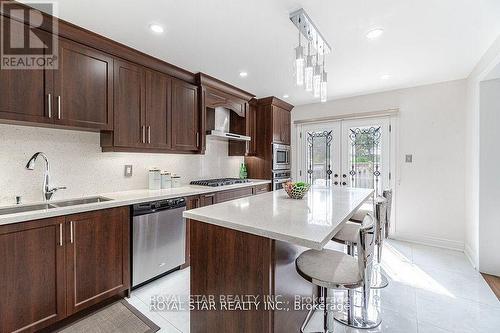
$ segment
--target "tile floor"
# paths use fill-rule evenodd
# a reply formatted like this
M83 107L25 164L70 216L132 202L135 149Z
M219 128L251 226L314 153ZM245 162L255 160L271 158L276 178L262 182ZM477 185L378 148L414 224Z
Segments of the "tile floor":
M379 332L431 333L452 332L489 333L500 332L500 303L480 274L473 269L463 253L454 251L390 240L384 247L382 266L390 280L390 286L380 291L382 324L374 330L354 330L335 323L334 332L344 333ZM189 268L171 274L134 291L128 301L158 325L162 332L189 333L189 311L151 311L149 305L153 295L178 295L183 298L189 296ZM329 247L338 249L338 245L332 243Z

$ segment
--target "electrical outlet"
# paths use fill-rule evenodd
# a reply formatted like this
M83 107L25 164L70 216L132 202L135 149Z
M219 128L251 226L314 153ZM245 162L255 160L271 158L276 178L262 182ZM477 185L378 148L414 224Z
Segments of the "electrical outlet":
M125 165L124 174L125 177L132 177L133 173L133 166L131 165Z
M412 163L412 156L411 154L407 154L405 157L405 162L408 163Z

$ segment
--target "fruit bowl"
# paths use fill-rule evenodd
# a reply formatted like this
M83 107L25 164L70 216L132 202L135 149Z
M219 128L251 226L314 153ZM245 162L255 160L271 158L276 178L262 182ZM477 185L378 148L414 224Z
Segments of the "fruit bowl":
M295 199L302 199L308 191L310 188L310 184L309 184L302 182L292 183L294 182L288 182L283 185L284 189L290 198Z

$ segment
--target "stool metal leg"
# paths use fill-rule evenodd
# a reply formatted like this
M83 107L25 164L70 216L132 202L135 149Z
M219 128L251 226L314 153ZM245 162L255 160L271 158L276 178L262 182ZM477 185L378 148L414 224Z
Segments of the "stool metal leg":
M372 271L372 279L371 288L374 289L381 289L387 287L389 283L387 278L382 272L381 264L382 252L383 245L379 244L377 247L377 263L374 264L374 267Z
M362 293L363 297L361 309L361 316L355 316L355 307L354 300L353 296L355 292L354 290L348 290L348 300L349 304L347 310L339 313L336 312L334 316L334 320L346 326L359 329L372 329L378 327L381 323L381 319L379 313L373 313L369 311L372 306L370 302L370 288L364 286Z

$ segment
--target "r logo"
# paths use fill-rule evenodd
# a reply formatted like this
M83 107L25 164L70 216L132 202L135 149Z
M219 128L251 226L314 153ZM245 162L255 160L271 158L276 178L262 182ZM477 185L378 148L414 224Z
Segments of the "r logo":
M1 69L57 69L58 33L57 20L52 20L42 13L54 14L55 4L50 2L25 2L29 7L25 7L13 2L2 2L0 10L6 16L0 16L1 22Z

